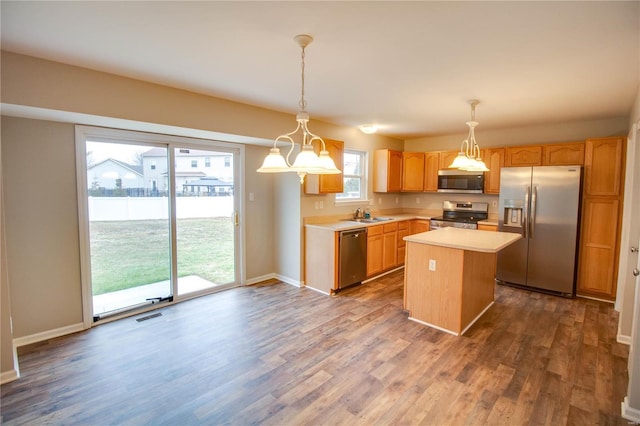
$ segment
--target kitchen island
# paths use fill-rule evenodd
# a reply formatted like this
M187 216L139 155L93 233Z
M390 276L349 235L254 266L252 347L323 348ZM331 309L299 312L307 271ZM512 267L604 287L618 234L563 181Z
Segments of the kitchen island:
M405 237L406 245L404 288L404 307L409 313L409 319L458 336L463 334L494 303L494 295L496 264L496 253L522 237L518 234L464 229L448 227Z

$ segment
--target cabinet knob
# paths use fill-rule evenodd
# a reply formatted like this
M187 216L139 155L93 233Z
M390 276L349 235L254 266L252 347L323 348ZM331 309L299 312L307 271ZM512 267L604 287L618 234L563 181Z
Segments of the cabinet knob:
M633 271L633 275L636 277L640 275L640 270L638 268L634 268Z
M638 247L631 247L630 251L632 252L630 253L637 253L639 251Z

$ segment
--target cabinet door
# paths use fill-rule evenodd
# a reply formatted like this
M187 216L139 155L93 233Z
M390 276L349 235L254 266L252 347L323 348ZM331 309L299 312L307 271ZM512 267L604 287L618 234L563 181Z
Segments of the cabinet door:
M485 155L484 159L485 163L490 170L489 172L485 172L484 192L491 194L498 194L500 190L500 169L504 166L505 148L490 148L485 150Z
M400 192L402 188L402 171L403 167L402 160L402 153L397 151L389 151L388 182L388 192Z
M374 151L373 192L400 192L402 187L402 152L384 149Z
M507 147L506 149L505 166L509 167L512 166L538 166L542 165L542 146L538 145L534 146L525 146Z
M397 265L403 265L405 260L406 247L406 243L403 238L411 234L411 225L410 221L404 221L398 223L397 244Z
M427 152L424 156L424 181L423 190L427 192L437 192L440 153L436 152Z
M585 149L585 142L576 142L574 143L568 143L543 145L543 165L559 166L560 165L584 165Z
M619 204L618 199L604 198L588 198L584 200L579 268L577 291L581 294L585 294L612 299L616 297L616 254L618 230Z
M382 266L384 270L392 268L397 265L397 230L392 232L388 232L383 234L383 257Z
M624 168L623 154L625 143L624 138L619 137L615 138L610 138L588 139L585 146L585 196L619 196L621 189L621 180Z
M343 174L321 175L310 175L305 176L305 193L311 194L343 193L344 183ZM328 139L324 139L326 148L330 156L335 163L337 168L343 171L344 149L344 143L340 141ZM313 149L319 154L321 146L316 142Z
M417 219L412 222L411 227L411 234L416 234L424 232L430 231L430 222L429 220L421 219Z
M367 241L367 276L369 277L373 276L377 274L383 270L383 240L384 234L378 234L380 235L368 236Z
M444 169L449 168L449 167L453 162L457 156L459 152L460 151L443 151L439 153L439 167L440 169Z
M424 172L424 153L410 152L402 152L402 190L407 192L416 191L420 192L423 191Z

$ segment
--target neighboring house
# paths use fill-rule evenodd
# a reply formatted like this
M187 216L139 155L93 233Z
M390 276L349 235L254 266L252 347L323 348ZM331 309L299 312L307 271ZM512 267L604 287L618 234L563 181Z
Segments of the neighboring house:
M87 178L88 188L91 195L106 195L99 192L104 191L124 190L123 195L128 190L141 190L145 187L142 166L129 164L112 158L109 158L87 168Z
M224 182L233 190L233 171L231 154L191 149L177 149L175 155L176 194L182 194L185 185L199 178L214 178L220 182ZM142 154L144 178L148 185L157 185L158 189L165 191L168 187L168 162L166 148L152 148Z
M216 178L209 177L205 177L197 180L189 181L183 184L183 194L188 195L211 195L216 196L231 195L233 192L233 184L228 182L224 182Z

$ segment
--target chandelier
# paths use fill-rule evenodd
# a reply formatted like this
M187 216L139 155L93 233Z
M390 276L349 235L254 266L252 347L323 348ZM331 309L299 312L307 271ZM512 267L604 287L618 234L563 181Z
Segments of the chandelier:
M301 47L301 98L299 102L299 111L296 117L297 125L296 129L292 132L280 135L275 139L274 144L262 165L256 172L266 173L296 172L300 178L302 184L307 174L338 174L342 173L337 167L329 155L323 139L309 131L308 127L309 115L306 110L307 103L304 98L305 68L305 48L314 40L311 36L302 34L294 37L295 42ZM280 149L277 146L277 142L287 142L291 145L285 159L280 153ZM300 144L300 150L292 164L290 161L290 157L294 150L296 144ZM314 152L313 141L319 141L321 148L319 156ZM291 137L300 131L302 132L301 140L297 142Z
M460 151L457 156L449 167L467 171L480 171L484 172L489 170L481 158L480 149L475 138L474 129L480 124L475 119L475 108L479 101L475 99L469 101L471 108L471 120L465 123L469 126L469 133L467 139L463 140Z

